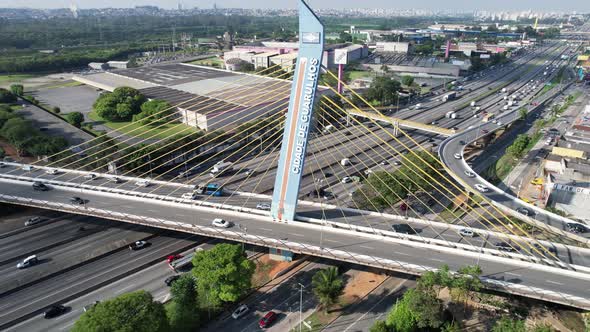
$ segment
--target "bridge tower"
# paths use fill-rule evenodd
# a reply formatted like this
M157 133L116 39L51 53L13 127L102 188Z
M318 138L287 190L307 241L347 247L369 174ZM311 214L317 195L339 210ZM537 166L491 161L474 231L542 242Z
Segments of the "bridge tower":
M305 159L318 80L321 66L324 43L324 29L323 25L304 0L299 0L299 49L293 79L288 110L283 137L273 195L271 210L271 216L276 220L281 221L294 220Z

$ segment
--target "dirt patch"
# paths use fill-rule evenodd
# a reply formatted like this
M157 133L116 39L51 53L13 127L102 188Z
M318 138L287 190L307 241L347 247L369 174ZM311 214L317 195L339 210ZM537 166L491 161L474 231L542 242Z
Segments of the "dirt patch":
M345 286L343 294L341 298L341 302L345 305L353 303L359 300L365 296L385 280L387 276L383 274L379 274L365 271L361 271L352 275L350 280L348 280Z
M35 158L29 157L22 157L18 156L16 149L11 145L9 143L2 139L0 139L0 146L5 152L5 156L11 158L16 161L21 161L25 163L31 163L35 161Z
M271 280L278 272L286 268L294 262L289 262L272 260L268 254L266 254L261 256L255 260L256 268L252 280L252 287L259 287L265 284Z

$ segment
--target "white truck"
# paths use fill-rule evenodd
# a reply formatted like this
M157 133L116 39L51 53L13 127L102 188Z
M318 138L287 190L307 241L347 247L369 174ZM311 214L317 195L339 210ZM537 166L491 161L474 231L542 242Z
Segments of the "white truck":
M507 92L507 88L502 88L501 91L502 93L506 93Z
M347 166L351 165L350 159L348 158L343 158L340 162L341 165L343 166Z
M452 118L452 119L456 118L456 113L452 111L450 111L446 113L445 116L447 118Z
M471 107L475 107L476 106L476 102L475 101L471 101L470 105Z
M219 162L214 165L212 170L210 171L210 175L214 177L220 175L225 172L231 171L233 168L233 164L230 162Z

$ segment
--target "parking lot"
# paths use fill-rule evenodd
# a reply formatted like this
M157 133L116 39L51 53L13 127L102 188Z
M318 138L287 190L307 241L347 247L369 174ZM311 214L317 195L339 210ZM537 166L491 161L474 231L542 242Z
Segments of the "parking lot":
M87 115L92 109L92 105L98 97L100 93L97 89L86 85L79 85L81 86L61 87L57 88L43 89L31 92L32 95L42 103L47 105L60 107L61 113L80 112L85 115L85 119L87 119Z

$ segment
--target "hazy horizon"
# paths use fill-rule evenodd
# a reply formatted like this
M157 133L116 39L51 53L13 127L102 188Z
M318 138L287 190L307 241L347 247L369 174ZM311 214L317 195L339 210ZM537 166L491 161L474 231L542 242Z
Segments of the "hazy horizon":
M515 11L529 10L538 11L573 11L586 12L590 11L590 1L566 0L558 2L546 0L528 0L514 1L500 0L478 4L473 1L463 0L448 0L444 2L445 7L441 7L441 1L433 0L420 0L411 2L395 0L367 0L363 1L355 0L308 0L311 6L317 8L388 8L434 10L461 10L470 11L474 10ZM76 1L60 0L49 1L45 0L0 0L0 8L69 8L71 4L76 4L80 9L99 8L128 8L137 6L150 5L157 6L161 8L176 8L180 2L186 9L196 7L205 9L212 8L214 4L222 8L296 8L297 0L276 0L272 2L265 0L250 0L246 2L242 0L189 0L181 1L159 0L80 0Z

